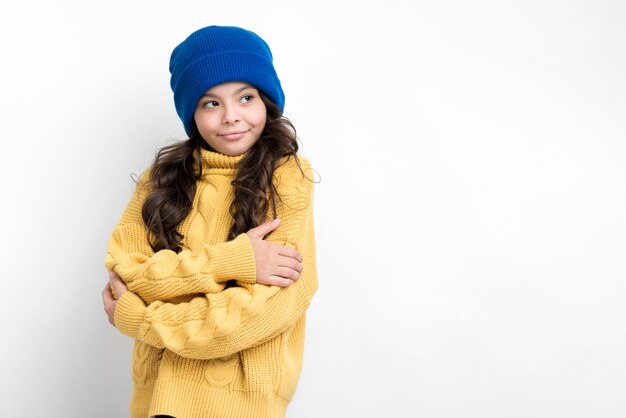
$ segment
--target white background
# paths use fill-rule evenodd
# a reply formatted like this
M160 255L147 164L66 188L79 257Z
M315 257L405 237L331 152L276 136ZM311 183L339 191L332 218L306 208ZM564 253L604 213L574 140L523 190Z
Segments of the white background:
M99 295L107 279L103 263L107 239L134 187L129 174L145 170L158 148L184 136L169 90L168 60L172 48L192 31L208 24L241 25L258 33L270 44L286 95L286 112L298 129L303 154L312 161L322 180L316 187L316 218L320 288L309 311L304 370L288 414L290 418L375 417L626 417L626 3L619 1L307 1L41 1L4 2L0 11L1 223L2 321L0 415L19 417L125 417L130 394L130 340L108 325Z

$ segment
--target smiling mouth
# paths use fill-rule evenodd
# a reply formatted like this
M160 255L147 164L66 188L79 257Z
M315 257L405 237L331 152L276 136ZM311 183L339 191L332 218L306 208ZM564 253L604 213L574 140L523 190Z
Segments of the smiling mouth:
M231 132L227 132L219 135L222 137L227 140L233 141L236 140L240 139L248 132L246 131L235 131Z

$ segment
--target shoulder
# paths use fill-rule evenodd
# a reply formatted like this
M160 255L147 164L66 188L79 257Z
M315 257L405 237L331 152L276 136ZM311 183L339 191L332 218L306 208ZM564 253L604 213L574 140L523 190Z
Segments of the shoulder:
M309 160L305 157L301 156L291 156L285 158L279 162L274 174L274 184L280 196L298 194L311 195L313 190L314 180L314 171Z
M130 200L123 214L119 223L122 224L143 224L142 212L142 208L147 197L150 191L150 168L138 175L134 174L130 175L135 183L134 191Z
M301 155L291 156L283 157L279 162L276 169L276 172L283 171L288 172L292 171L296 171L300 172L300 167L304 170L312 170L310 161L306 157Z

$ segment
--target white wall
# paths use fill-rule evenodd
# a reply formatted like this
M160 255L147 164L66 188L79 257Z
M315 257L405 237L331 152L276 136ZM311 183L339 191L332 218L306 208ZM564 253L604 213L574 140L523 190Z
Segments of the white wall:
M169 91L168 62L171 49L191 31L209 24L234 24L257 31L271 45L287 97L286 112L298 128L304 151L322 177L315 193L320 289L310 309L304 371L288 417L617 417L626 415L626 259L626 4L620 1L354 1L123 1L95 2L59 0L3 3L0 12L1 221L2 321L0 409L3 415L21 417L126 417L130 388L130 341L107 324L99 295L107 279L103 263L107 237L129 199L133 184L129 175L144 170L158 148L183 135Z

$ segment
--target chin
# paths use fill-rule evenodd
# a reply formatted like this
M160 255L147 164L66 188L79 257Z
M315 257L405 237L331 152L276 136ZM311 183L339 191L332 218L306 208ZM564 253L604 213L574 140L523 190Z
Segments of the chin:
M231 156L237 156L245 154L251 147L251 146L247 147L231 147L225 148L221 151L219 151L223 154Z

